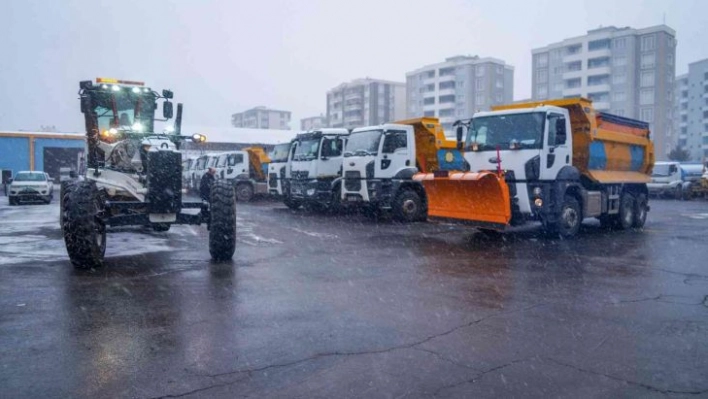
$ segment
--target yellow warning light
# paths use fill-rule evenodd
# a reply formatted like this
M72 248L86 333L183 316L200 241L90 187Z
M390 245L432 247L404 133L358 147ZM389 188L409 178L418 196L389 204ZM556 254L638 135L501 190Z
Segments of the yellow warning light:
M100 77L96 78L96 83L99 84L118 84L136 86L144 86L144 82L138 81L121 80L112 78L107 78Z

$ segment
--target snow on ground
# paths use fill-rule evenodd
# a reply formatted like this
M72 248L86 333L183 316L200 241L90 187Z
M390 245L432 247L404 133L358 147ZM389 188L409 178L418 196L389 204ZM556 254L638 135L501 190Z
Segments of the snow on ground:
M7 197L2 196L0 200L0 264L3 265L37 261L69 260L64 243L59 224L59 205L57 199L48 205L31 205L9 206ZM142 230L133 227L122 229L111 229L107 238L106 257L129 256L147 253L174 250L169 244L169 233L155 233L149 230ZM172 230L179 236L192 236L196 235L191 226L173 226Z

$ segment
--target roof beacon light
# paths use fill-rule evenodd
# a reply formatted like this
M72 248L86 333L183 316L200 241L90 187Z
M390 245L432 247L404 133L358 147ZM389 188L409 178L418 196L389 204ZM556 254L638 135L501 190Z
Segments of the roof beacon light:
M105 78L100 77L96 78L96 83L99 84L114 84L134 86L144 86L144 82L138 81L121 80L112 78Z

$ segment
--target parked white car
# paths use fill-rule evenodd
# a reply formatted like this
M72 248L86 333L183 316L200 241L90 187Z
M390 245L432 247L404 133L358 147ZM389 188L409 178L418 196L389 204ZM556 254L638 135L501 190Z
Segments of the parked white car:
M42 172L22 171L17 173L14 179L13 178L8 189L9 205L16 205L22 202L41 202L50 203L53 198L53 183L46 173Z

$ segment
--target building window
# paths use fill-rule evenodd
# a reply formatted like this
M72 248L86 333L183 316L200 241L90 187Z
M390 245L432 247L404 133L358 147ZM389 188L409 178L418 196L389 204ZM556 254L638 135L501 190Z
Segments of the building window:
M478 79L475 82L475 86L476 90L484 90L484 80Z
M627 39L625 38L617 38L619 39L615 39L613 44L615 49L625 49L626 47L626 43Z
M649 68L653 68L655 65L655 53L649 53L647 54L643 54L641 57L641 68L644 69Z
M653 108L641 108L640 111L640 119L646 122L653 122Z
M483 66L477 66L475 70L477 78L478 77L483 77L485 74L485 67Z
M605 74L606 75L599 75L589 76L587 79L587 85L590 86L594 86L606 84L609 84L610 80L610 79L609 75Z
M654 103L654 90L652 89L641 89L640 92L640 100L639 98L640 105L653 105Z
M613 65L616 66L623 66L627 64L627 57L625 56L615 56L613 60Z
M482 92L478 92L477 94L476 92L475 102L477 106L480 106L485 104L485 94Z
M430 92L435 91L435 84L430 84L426 85L426 92Z
M603 67L606 67L610 65L610 58L608 57L600 57L598 58L589 59L588 62L588 69Z
M611 44L611 39L600 39L602 40L598 40L590 41L588 44L588 49L589 51L593 51L605 49L609 49Z
M465 86L465 81L463 80L458 80L457 83L456 82L458 88L464 88Z
M641 42L641 50L642 52L649 51L653 51L655 48L655 35L651 34L653 35L649 35L642 37Z
M624 109L617 109L611 112L614 114L620 116L624 116L625 112Z
M499 79L497 79L496 82L496 88L503 88L503 80Z
M562 91L564 87L564 83L561 81L553 84L553 90L556 91Z
M568 88L576 88L581 87L581 78L573 78L575 79L570 79L565 81L565 87Z
M537 74L536 75L537 79L537 83L547 83L548 81L548 76L547 69L542 69L544 70L537 70Z
M454 75L455 71L455 68L453 67L449 67L447 68L443 68L439 70L439 76L441 77L450 75Z
M430 110L428 111L424 111L424 116L427 117L433 117L435 116L435 112L434 110Z
M667 58L667 64L671 66L673 66L674 62L674 56L671 54L669 54Z
M623 91L614 91L612 97L613 101L618 102L625 101L626 99L626 93Z
M580 44L575 44L577 45L573 45L566 47L566 54L569 55L577 54L581 52L582 50L582 45Z
M443 96L439 96L439 102L440 104L447 103L454 103L455 101L455 95L445 95Z
M627 74L623 73L615 73L612 77L612 84L615 85L619 85L624 84L627 80Z
M547 86L543 85L537 87L537 95L538 99L546 99L548 96L548 91Z
M552 69L554 75L559 75L563 73L564 72L564 68L560 66L556 66L558 67L554 67L553 70Z
M536 60L536 67L539 68L544 68L548 66L548 53L542 53L537 55Z
M642 71L641 74L641 87L650 87L654 86L655 80L655 74L653 70L649 70L651 71Z
M435 104L435 99L434 97L424 98L423 103L424 105L428 105Z
M439 116L442 117L447 117L454 116L454 109L450 108L451 109L443 109L439 110Z
M580 61L575 61L566 64L566 71L570 72L573 71L578 71L582 70L582 62Z
M588 96L592 101L599 102L608 102L609 100L609 92L599 92L595 93L589 93Z
M439 89L441 90L450 89L454 89L455 87L455 81L446 81L444 82L440 82L439 85Z
M499 64L496 68L497 75L498 74L503 74L504 72L504 67L500 65Z
M499 103L505 102L504 101L503 94L501 93L497 93L496 96L496 102Z

